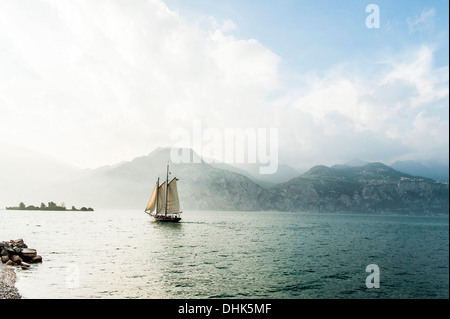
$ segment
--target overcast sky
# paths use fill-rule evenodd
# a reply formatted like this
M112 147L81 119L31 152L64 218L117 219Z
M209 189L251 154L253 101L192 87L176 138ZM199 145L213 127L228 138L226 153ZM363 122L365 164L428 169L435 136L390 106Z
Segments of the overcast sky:
M320 164L332 165L356 158L368 161L429 160L449 162L449 131L448 1L386 1L216 0L136 0L128 1L0 0L0 142L22 146L53 156L65 162L84 168L112 164L147 154L157 147L173 145L170 135L176 128L192 129L194 121L201 121L203 128L279 128L279 160L297 168ZM366 5L376 3L380 10L380 28L366 28Z

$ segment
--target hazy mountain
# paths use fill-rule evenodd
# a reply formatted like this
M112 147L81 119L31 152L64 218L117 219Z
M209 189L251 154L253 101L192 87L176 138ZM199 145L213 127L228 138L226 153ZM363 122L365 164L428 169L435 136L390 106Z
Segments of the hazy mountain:
M331 212L335 211L350 212L388 212L415 213L448 213L449 197L449 188L448 183L437 182L431 179L416 177L397 171L381 163L371 163L361 166L351 167L343 165L334 167L318 166L312 168L307 172L289 182L277 185L269 191L269 198L265 207L285 211L316 211Z
M205 163L179 164L171 163L169 149L157 149L150 154L116 166L95 171L77 181L61 185L57 189L62 195L70 193L86 205L97 207L144 208L159 176L163 182L166 177L166 165L170 162L171 176L181 178L178 184L182 209L221 210L260 210L341 212L384 212L421 213L448 212L448 183L440 183L431 179L414 177L380 163L371 163L360 166L339 165L331 167L317 166L297 177L268 189L264 189L249 178L234 172L217 168Z
M262 164L256 163L252 164L247 164L245 163L241 164L237 163L231 165L239 169L247 172L255 182L259 181L263 183L268 186L273 186L279 183L285 182L299 175L299 172L294 168L286 164L280 163L278 165L277 171L273 174L260 174L259 170Z
M215 168L203 162L199 163L187 163L175 164L170 161L170 149L163 149L159 148L148 155L136 158L131 161L112 167L95 170L88 175L76 180L47 190L59 198L64 197L66 201L80 202L80 205L107 208L145 208L159 176L161 184L166 178L166 164L170 163L170 174L169 179L176 177L180 179L178 186L181 204L183 209L218 210L260 210L260 196L265 190L245 176L232 172Z
M369 162L363 161L359 159L352 159L346 162L347 163L334 165L333 164L332 168L343 168L354 167L358 167L363 166L369 164Z
M299 175L299 173L297 170L286 164L279 164L277 171L273 174L260 174L259 169L262 165L258 163L247 163L249 164L239 163L235 164L219 163L214 162L209 165L219 169L231 171L247 177L255 183L267 189L272 187L279 183L285 182Z
M17 205L18 201L22 201L26 198L33 201L42 200L39 194L42 189L52 185L56 185L80 175L82 170L76 167L69 165L43 154L22 147L6 144L0 144L0 205Z
M449 165L447 164L445 165L431 162L424 165L418 162L409 160L411 161L397 161L390 165L393 168L401 172L417 176L421 176L430 178L441 181L449 181Z
M276 185L275 183L260 180L247 171L245 170L229 164L227 163L215 162L211 162L213 163L208 164L215 168L232 172L242 175L248 178L255 183L264 188L267 189Z
M344 165L351 167L358 167L363 166L369 164L369 162L363 161L359 159L355 158L346 162Z
M182 210L236 210L255 211L259 210L339 212L359 212L448 213L449 202L448 183L438 182L428 178L416 177L398 171L381 163L364 163L337 165L331 167L317 166L298 176L276 185L269 189L264 188L247 176L250 172L240 171L237 167L222 169L204 162L175 164L170 161L170 149L158 148L146 156L138 157L131 161L103 167L93 170L80 170L33 152L22 150L26 154L18 154L14 157L14 150L3 150L0 165L1 186L0 205L16 205L21 201L30 204L38 205L42 202L54 201L58 204L64 202L67 206L103 208L136 208L144 210L159 176L161 184L166 179L166 164L170 163L170 179L176 176L179 180L178 186Z

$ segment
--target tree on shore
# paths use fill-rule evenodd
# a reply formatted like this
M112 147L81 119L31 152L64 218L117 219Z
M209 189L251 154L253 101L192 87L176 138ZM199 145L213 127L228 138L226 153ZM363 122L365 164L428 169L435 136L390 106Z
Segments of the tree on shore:
M37 206L32 205L26 206L24 202L20 202L19 206L13 207L6 207L6 210L33 210L54 211L68 211L68 210L65 205L65 203L61 203L61 206L59 206L55 203L51 201L52 202L49 202L47 207L44 203L41 203L39 207ZM72 206L70 210L73 211L94 211L94 209L90 207L89 208L83 207L80 209L78 209L74 206Z

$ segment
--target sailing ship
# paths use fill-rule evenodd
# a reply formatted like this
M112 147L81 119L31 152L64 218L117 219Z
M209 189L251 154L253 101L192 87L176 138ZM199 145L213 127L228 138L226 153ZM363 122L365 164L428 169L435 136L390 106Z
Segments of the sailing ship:
M169 174L169 165L167 165L167 170L166 181L159 185L159 177L158 179L147 206L145 212L151 216L157 221L168 222L177 222L181 219L180 215L181 213L177 187L177 178L175 177L169 182L168 178Z

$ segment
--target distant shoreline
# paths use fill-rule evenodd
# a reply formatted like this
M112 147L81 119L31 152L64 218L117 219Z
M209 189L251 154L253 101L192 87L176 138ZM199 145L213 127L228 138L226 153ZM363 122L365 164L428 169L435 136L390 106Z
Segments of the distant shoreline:
M43 202L39 207L37 206L31 205L27 206L22 202L16 207L5 207L6 210L22 210L43 211L94 211L94 209L90 207L86 208L87 207L83 207L79 209L75 208L75 206L72 206L71 209L67 209L63 203L59 206L57 205L53 202L49 202L47 207Z

